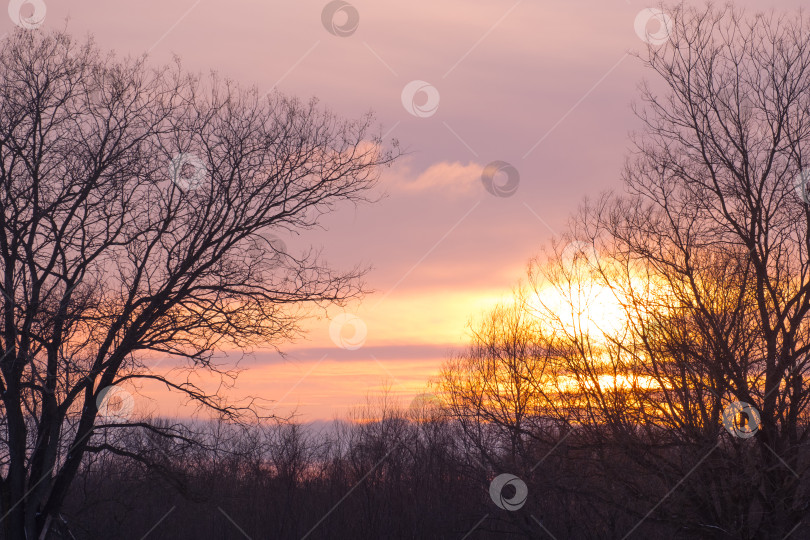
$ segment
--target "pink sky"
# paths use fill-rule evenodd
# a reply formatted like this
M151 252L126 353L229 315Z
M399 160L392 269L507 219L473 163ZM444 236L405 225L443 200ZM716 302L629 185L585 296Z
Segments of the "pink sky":
M329 230L282 237L290 250L322 245L327 260L340 269L360 264L373 265L366 284L376 292L346 310L364 320L368 332L363 346L351 352L337 347L329 337L329 319L311 320L307 340L285 346L288 359L260 351L240 363L245 370L231 395L255 395L278 401L276 413L285 414L296 408L304 420L340 418L349 408L388 383L405 405L433 376L450 350L463 344L467 321L504 296L523 275L527 261L565 227L567 217L585 197L621 187L620 170L629 147L628 133L638 126L629 107L645 72L631 53L646 46L633 29L637 13L652 5L635 1L507 0L471 0L390 2L351 0L360 18L356 32L346 37L331 35L320 21L326 0L191 0L116 2L46 0L45 28L66 28L75 34L92 33L101 47L135 55L148 51L154 63L166 63L176 53L191 71L215 70L242 83L305 97L317 96L325 106L352 118L374 109L385 133L400 140L408 155L384 174L378 192L387 196L375 205L341 208L323 222ZM508 162L520 172L520 185L511 197L495 197L485 190L480 177L485 165L496 160ZM412 80L426 81L439 93L438 108L431 116L415 117L404 108L401 93ZM184 413L172 399L145 388L138 407L168 415ZM0 35L14 28L10 17L0 18ZM794 9L799 1L778 2L777 9ZM757 9L757 1L736 2Z

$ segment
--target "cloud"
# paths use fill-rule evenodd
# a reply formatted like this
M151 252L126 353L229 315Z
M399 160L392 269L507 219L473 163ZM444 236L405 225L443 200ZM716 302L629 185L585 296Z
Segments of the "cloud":
M414 172L406 165L401 167L392 177L393 189L402 192L418 193L435 192L453 197L462 196L478 193L483 189L481 183L481 176L484 166L474 162L463 164L459 162L440 162L432 165L414 178Z

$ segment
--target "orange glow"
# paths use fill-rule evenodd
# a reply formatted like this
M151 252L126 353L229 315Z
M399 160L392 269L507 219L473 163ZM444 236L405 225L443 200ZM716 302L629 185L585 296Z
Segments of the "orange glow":
M367 336L361 347L353 351L342 350L331 341L329 334L330 319L316 318L305 322L306 338L282 349L289 355L288 359L261 363L245 360L239 366L243 371L228 395L236 401L251 396L261 397L263 407L280 416L297 413L303 421L344 418L349 410L364 403L366 396L381 393L386 386L401 407L406 408L415 396L426 391L426 387L453 349L463 346L466 341L466 326L470 318L488 310L504 298L502 291L456 290L415 294L394 293L384 299L380 294L368 296L362 304L346 311L360 317L367 326ZM164 385L145 383L139 391L136 400L136 413L150 412L157 415L186 417L194 414L194 408L186 405L178 392L168 392ZM377 358L373 351L399 347L424 345L435 348L435 356L416 358L400 357ZM213 393L221 381L212 375L199 372L194 374L194 382ZM300 354L317 349L316 356L303 358ZM271 351L255 351L257 358ZM167 364L157 364L157 370L169 368ZM340 311L332 310L330 314L333 318Z

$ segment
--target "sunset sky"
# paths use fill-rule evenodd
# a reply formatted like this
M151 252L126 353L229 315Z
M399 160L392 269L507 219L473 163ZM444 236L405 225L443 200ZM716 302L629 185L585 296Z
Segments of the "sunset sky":
M101 47L128 56L148 51L154 64L166 63L176 54L191 72L214 70L243 84L318 100L340 115L355 118L373 109L386 139L397 138L407 154L383 173L377 193L383 199L371 205L342 207L322 221L327 230L281 236L288 249L294 252L315 244L334 267L371 266L365 284L375 292L345 310L362 320L368 330L364 343L353 351L337 347L330 335L330 319L343 313L340 309L307 323L307 338L282 346L288 357L259 350L240 362L244 370L231 394L235 397L251 395L277 401L275 412L282 415L296 409L304 421L343 417L351 407L387 383L405 405L421 391L453 349L463 346L468 321L504 297L525 273L527 262L565 228L567 219L583 198L621 187L620 172L630 146L628 134L639 126L630 108L645 73L633 54L647 46L633 27L638 14L653 4L626 1L514 0L390 1L354 0L331 20L345 36L331 34L323 24L324 0L250 1L192 0L116 2L46 0L45 28L65 28L77 35L92 33ZM496 160L511 164L520 175L516 190L511 196L497 197L486 190L481 179L485 167ZM166 415L187 414L170 397L145 388L138 407ZM421 80L431 86L408 102L416 115L406 110L403 89L425 87ZM12 31L10 16L0 21L0 34ZM779 9L797 8L799 1L779 2ZM348 29L354 9L359 18L356 30ZM757 10L757 2L735 2Z

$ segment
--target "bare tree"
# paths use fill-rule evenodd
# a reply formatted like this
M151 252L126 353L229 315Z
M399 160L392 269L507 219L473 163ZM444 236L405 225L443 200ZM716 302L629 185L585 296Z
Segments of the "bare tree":
M573 219L571 229L546 257L535 260L530 271L533 298L518 294L514 308L492 312L466 352L446 365L442 379L451 410L477 451L495 464L513 463L532 487L540 480L532 465L531 441L547 447L553 433L542 429L551 420L568 430L553 451L566 453L566 476L546 487L573 495L577 511L594 508L595 528L577 527L578 534L595 536L677 534L722 538L782 538L802 530L810 503L808 472L810 337L810 197L807 155L810 150L810 21L805 14L747 15L733 7L696 9L678 5L667 9L668 42L651 44L642 60L657 78L641 86L643 105L636 109L644 128L626 165L624 195L608 194L583 206ZM497 432L522 434L509 442Z
M184 430L167 424L99 418L97 409L111 385L153 379L230 419L250 410L228 402L223 394L209 394L181 374L170 377L149 367L146 356L155 353L181 359L188 370L205 369L228 377L232 374L214 361L214 352L226 346L276 345L297 334L303 306L344 302L358 294L362 268L339 273L327 267L315 251L294 255L280 250L271 233L317 227L319 216L343 202L363 202L383 166L394 160L396 151L382 151L380 140L369 133L372 117L347 122L316 106L275 93L265 96L214 76L205 79L185 74L179 65L151 70L144 58L119 60L65 34L19 31L3 41L0 57L0 329L0 386L2 426L0 501L5 538L39 538L45 536L86 453L111 451L139 460L149 456L116 445L111 430L141 430L170 437L183 437Z
M532 314L526 290L520 288L515 291L512 301L498 306L486 314L477 326L471 327L471 343L465 350L445 363L439 378L439 385L449 410L458 421L480 455L479 459L486 463L498 462L504 453L514 462L518 455L524 455L524 444L527 439L541 435L543 421L549 419L549 408L553 406L551 395L555 378L555 369L549 357L548 343L539 319Z
M732 7L695 9L677 5L670 10L669 41L649 47L642 60L658 79L642 86L643 105L636 110L644 126L625 170L627 194L602 198L579 212L571 236L595 254L587 281L607 291L623 313L621 331L571 333L568 359L572 372L588 375L579 386L593 428L643 470L655 473L660 482L643 484L615 475L632 491L650 499L651 517L640 511L639 519L663 519L680 528L708 536L744 538L783 537L799 527L810 505L807 487L808 385L810 338L810 208L807 187L810 140L810 20L802 13L787 15L747 15ZM567 272L559 250L557 264L535 266L539 293L550 284L563 291L582 278ZM652 506L664 496L669 504Z

